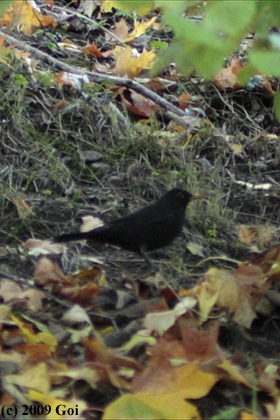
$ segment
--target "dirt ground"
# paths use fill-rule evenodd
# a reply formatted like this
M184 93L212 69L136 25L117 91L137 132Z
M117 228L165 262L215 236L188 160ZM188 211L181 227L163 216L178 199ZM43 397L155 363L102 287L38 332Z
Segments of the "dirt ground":
M178 143L179 135L171 137L167 135L169 121L163 112L150 119L149 124L141 124L115 101L110 91L101 86L87 86L80 91L67 87L48 86L43 84L19 86L16 78L24 70L16 62L12 71L0 63L1 81L0 91L1 105L0 181L1 229L0 271L24 278L32 277L36 263L41 256L33 256L21 246L29 238L49 239L65 232L78 231L81 217L88 215L98 216L105 222L132 212L154 201L171 188L178 187L203 194L205 199L191 203L187 210L186 223L182 233L170 247L151 253L156 265L167 283L176 288L194 285L207 268L215 266L229 269L237 266L234 260L241 261L251 258L250 248L238 239L238 224L277 226L273 240L263 246L261 251L279 241L280 160L279 123L273 116L273 98L260 88L250 91L220 92L211 84L199 83L195 77L178 82L189 94L202 96L203 109L209 122L193 136L188 144ZM92 257L100 262L110 284L122 289L126 283L144 279L154 274L143 258L128 252L97 244L92 248L80 243L70 243L60 256L49 256L60 265L65 273L71 273L79 268L92 266ZM227 326L221 337L221 342L229 349L238 345L247 351L268 357L279 355L278 336L279 312L276 308L271 321L261 317L257 319L250 333L250 339L245 338L243 333ZM16 203L22 198L33 209L26 218L20 217ZM126 125L118 115L107 112L110 101L121 111L126 120ZM84 152L99 152L97 160L83 159ZM212 401L217 397L211 394L201 401L201 410ZM67 105L61 112L59 106L62 101L67 101ZM176 94L178 85L174 85L169 94ZM238 399L240 395L231 395L230 399ZM42 44L42 39L34 39L35 43Z

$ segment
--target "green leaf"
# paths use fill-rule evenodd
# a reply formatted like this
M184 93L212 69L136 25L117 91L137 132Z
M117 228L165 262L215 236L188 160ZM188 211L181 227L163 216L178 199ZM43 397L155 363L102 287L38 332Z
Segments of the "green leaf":
M249 59L253 66L254 66L260 71L265 73L269 75L272 75L276 77L280 77L280 52L278 51L252 51L249 56Z
M222 36L236 36L236 34L240 40L245 35L248 30L248 26L253 19L256 11L255 1L243 1L242 4L238 2L229 0L222 0L220 1L214 1L208 2L208 5L204 25L205 29L212 33L220 34Z
M2 0L0 3L0 17L2 17L5 11L8 7L14 0L4 0L4 1Z
M258 70L249 62L241 69L237 76L237 82L242 86L244 86L249 79L255 75L258 74Z
M168 43L163 41L155 40L151 42L151 48L158 49L167 49L168 47Z
M15 74L15 82L17 86L24 86L28 84L28 80L22 75L18 74Z
M279 122L280 120L280 93L277 93L274 100L274 109L275 115Z
M124 0L119 0L114 2L117 4L113 7L115 7L127 12L131 12L136 11L136 13L140 15L144 15L151 11L153 7L153 1L151 0L128 0L130 1Z

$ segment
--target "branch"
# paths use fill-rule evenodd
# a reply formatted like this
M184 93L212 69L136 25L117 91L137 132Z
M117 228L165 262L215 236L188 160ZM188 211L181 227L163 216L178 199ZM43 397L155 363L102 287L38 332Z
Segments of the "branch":
M24 42L17 39L0 31L0 36L4 36L6 41L13 45L15 45L19 48L31 53L36 57L45 62L54 66L56 69L83 76L87 75L90 79L92 81L96 83L100 83L108 81L117 85L129 88L135 91L149 99L162 108L167 111L170 118L179 121L176 117L180 117L180 124L187 128L194 125L194 117L187 117L184 112L160 96L144 86L130 79L126 78L82 70L66 63L64 63L48 54L37 49Z

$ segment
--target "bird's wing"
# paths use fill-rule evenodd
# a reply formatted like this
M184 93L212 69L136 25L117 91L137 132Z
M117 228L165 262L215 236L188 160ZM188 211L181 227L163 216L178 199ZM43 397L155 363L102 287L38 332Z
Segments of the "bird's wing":
M145 221L146 224L150 222L153 224L161 223L165 222L167 218L172 217L172 212L167 212L165 206L156 206L157 202L141 209L135 212L114 220L109 223L110 226L114 226L123 225L131 220L135 220L135 223Z

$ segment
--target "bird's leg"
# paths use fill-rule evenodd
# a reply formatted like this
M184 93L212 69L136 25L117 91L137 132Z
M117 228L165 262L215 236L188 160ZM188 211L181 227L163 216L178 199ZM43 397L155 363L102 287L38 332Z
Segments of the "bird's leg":
M146 251L144 246L143 245L140 249L140 253L148 264L154 269L158 269L157 268L155 264L152 260L148 255Z

